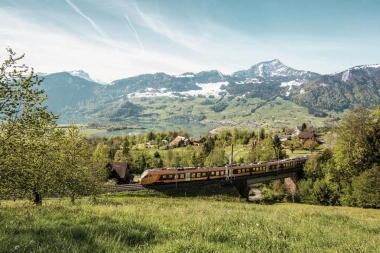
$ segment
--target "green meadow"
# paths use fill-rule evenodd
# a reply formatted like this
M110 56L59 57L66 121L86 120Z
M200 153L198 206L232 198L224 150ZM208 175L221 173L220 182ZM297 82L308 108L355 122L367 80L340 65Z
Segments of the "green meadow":
M150 190L105 194L95 199L86 197L78 200L75 205L69 204L69 199L45 199L42 206L35 206L26 201L0 201L0 252L212 252L380 252L380 210L342 207L327 207L285 203L255 203L242 201L233 187L210 186L202 189L176 189L159 192Z

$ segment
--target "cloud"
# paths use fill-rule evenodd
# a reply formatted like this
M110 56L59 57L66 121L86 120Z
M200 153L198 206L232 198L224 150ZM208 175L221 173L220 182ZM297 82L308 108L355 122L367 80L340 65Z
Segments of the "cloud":
M126 23L126 25L132 34L137 40L140 45L142 50L144 51L144 48L136 31L126 13L125 16L128 21L129 25L129 27Z
M176 22L163 22L162 17L155 15L148 15L142 12L139 7L135 4L135 9L137 13L143 21L145 26L156 33L168 39L173 42L193 51L197 51L200 50L203 39L201 38L204 37L200 34L193 36L186 32L182 29L174 27L174 24L169 27L168 23L172 24ZM157 17L154 19L153 17Z
M66 1L72 8L73 9L79 14L87 20L96 30L107 42L107 43L115 49L117 48L114 45L112 40L105 31L96 24L91 18L86 15L75 5L69 0L66 0Z

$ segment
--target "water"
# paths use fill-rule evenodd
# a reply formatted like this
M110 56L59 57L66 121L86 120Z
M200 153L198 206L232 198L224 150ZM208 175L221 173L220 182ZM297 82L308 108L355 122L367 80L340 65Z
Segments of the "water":
M187 132L190 137L200 136L205 136L209 134L212 129L217 127L212 125L207 124L185 123L178 123L158 121L159 122L143 123L137 124L144 129L126 129L120 130L101 133L93 134L93 136L113 136L134 135L143 134L149 132L158 132L177 131L181 130Z

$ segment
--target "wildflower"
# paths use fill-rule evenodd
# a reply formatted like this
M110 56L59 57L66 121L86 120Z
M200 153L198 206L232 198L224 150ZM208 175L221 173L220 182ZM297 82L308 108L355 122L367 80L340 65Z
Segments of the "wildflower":
M33 241L32 239L29 243L29 245L34 245L35 243L34 239Z
M21 246L17 245L14 247L14 250L18 250L20 247Z
M257 222L256 224L257 228L259 225Z

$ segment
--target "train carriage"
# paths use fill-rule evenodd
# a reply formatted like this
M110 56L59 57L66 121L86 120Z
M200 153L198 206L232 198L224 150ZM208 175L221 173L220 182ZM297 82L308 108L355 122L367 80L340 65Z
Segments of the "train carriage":
M228 179L266 173L273 171L279 171L288 170L304 164L309 157L305 156L306 157L301 157L276 161L265 162L243 165L245 164L237 164L224 167L214 167L192 168L185 168L153 169L144 171L139 179L139 183L142 185L165 184L170 183L176 183L207 180L219 180Z

